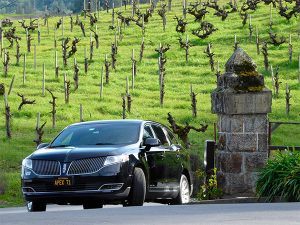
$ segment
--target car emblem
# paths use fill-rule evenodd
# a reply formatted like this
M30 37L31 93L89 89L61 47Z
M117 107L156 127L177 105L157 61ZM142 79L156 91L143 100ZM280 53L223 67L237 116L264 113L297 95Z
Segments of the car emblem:
M67 168L67 164L63 164L63 173L66 173Z

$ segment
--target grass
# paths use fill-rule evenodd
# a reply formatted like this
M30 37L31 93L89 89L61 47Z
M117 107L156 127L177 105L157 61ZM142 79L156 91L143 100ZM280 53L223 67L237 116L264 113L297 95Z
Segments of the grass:
M111 14L103 11L97 24L100 37L100 48L94 50L94 59L90 62L88 74L84 74L84 47L89 45L89 21L80 16L86 25L87 37L83 37L79 26L74 26L74 31L70 32L69 18L65 16L65 26L64 37L79 37L80 41L76 55L80 70L79 81L79 89L75 92L73 87L73 58L68 60L68 66L64 67L62 61L60 44L62 39L62 33L61 28L57 31L60 74L59 78L55 79L54 64L54 27L59 18L55 17L49 19L50 31L49 35L41 18L39 21L41 29L41 44L37 44L37 32L32 33L33 43L37 45L37 70L33 66L33 46L32 52L27 54L26 83L22 84L23 66L15 64L15 47L9 50L11 59L7 79L3 75L3 64L0 65L0 81L8 88L13 75L16 77L12 92L8 99L12 113L12 140L7 140L5 132L5 123L4 116L0 116L0 170L8 179L7 191L4 195L0 195L0 205L4 200L6 205L18 205L22 203L19 185L21 160L34 151L35 127L37 113L41 112L41 122L47 121L43 141L48 142L64 127L79 120L79 104L83 105L84 120L120 119L122 115L122 100L121 95L125 93L125 85L127 75L131 81L131 53L134 48L136 59L138 58L142 34L141 29L133 24L123 30L124 39L119 43L116 67L116 71L111 71L109 85L104 85L103 99L99 99L99 86L101 69L104 64L105 53L110 57L111 45L114 41L114 31L107 29L111 23ZM233 52L233 43L235 33L240 46L253 58L257 64L259 72L265 76L266 87L272 89L272 82L270 73L264 70L262 54L257 55L255 41L249 42L247 25L243 27L238 13L233 13L223 22L211 12L204 18L215 25L219 29L204 41L190 33L199 25L188 15L187 35L193 46L190 50L189 62L185 64L185 55L184 50L179 48L178 39L179 35L175 32L176 23L173 16L182 14L181 1L173 0L173 10L167 13L167 23L166 32L162 31L162 22L157 13L157 8L146 27L144 59L137 66L137 76L135 82L135 90L130 90L132 97L132 112L127 114L127 118L133 118L154 120L166 124L167 113L171 112L178 122L183 124L187 122L195 126L206 122L209 126L206 133L200 133L191 132L190 139L194 145L192 151L203 157L204 140L213 138L213 123L217 121L217 116L211 113L210 93L216 88L214 72L210 71L209 61L203 52L207 44L211 42L216 61L219 61L221 71L224 72L224 65ZM297 57L300 52L299 30L299 19L293 18L288 22L273 11L273 28L278 35L287 37L291 33L294 52L293 63L288 63L288 45L284 44L279 47L269 46L269 57L270 63L273 67L280 66L279 74L281 81L279 98L273 100L272 111L269 115L271 121L299 121L300 95L300 85L298 81L298 64ZM157 60L158 56L155 50L160 43L172 45L167 53L165 93L165 104L161 108L159 102L159 90L157 70ZM275 132L272 138L273 144L299 145L300 126L291 127L282 125L279 132ZM258 28L261 39L268 39L269 7L260 3L258 10L252 13L252 25ZM46 69L46 87L52 90L57 99L57 128L51 128L51 106L48 102L52 99L48 92L42 97L42 66L44 62ZM198 117L193 119L190 104L190 84L192 84L198 100ZM70 104L64 104L63 79L64 71L71 82ZM285 113L285 83L289 84L292 90L291 111L289 117ZM25 95L29 99L35 99L37 104L30 106L26 105L21 111L16 110L20 102L17 92ZM21 53L26 53L25 32L15 20L14 24L17 28L17 35L21 36ZM4 104L0 103L0 113L4 112ZM7 48L9 44L5 39L3 46ZM141 5L142 12L149 5ZM130 14L131 10L127 9L126 14ZM2 103L4 97L0 96Z

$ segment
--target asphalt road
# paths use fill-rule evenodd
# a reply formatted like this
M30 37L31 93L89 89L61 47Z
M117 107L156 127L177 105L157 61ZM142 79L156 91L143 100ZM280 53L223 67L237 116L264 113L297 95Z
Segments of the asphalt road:
M82 210L82 207L78 206L73 207L69 206L64 207L60 206L51 206L47 207L47 212L35 213L27 213L25 208L16 208L0 209L0 225L78 225L108 224L129 225L154 225L161 224L165 225L186 224L192 225L199 224L203 224L207 225L214 224L237 225L235 224L249 225L281 225L300 224L300 203L283 203L261 204L263 203L254 204L249 203L247 204L218 204L171 206L155 204L147 204L142 207L128 207L124 208L115 206L107 206L102 209Z

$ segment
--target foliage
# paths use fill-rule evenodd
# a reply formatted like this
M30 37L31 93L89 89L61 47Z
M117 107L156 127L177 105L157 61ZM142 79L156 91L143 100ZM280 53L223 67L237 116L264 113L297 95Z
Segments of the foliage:
M201 187L200 191L197 196L199 200L208 200L217 199L221 198L223 194L222 190L218 187L217 178L217 170L215 167L213 170L213 174L208 177L207 183L203 184Z
M4 175L5 174L0 174L0 195L3 195L5 192L7 188L7 181Z
M266 165L260 172L257 183L257 193L259 197L267 197L267 201L271 201L275 199L273 198L279 197L282 199L289 201L300 201L300 153L295 151L287 151L283 152L278 152L268 161Z

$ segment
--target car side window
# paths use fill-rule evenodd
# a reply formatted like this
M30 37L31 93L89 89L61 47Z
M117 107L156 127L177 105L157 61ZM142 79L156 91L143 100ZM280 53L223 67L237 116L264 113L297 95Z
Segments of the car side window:
M170 145L165 134L163 130L160 126L156 125L152 125L152 127L157 137L160 141L162 145L167 146L169 146Z
M167 134L167 138L168 138L171 144L177 144L177 141L175 137L171 132L169 129L165 128L164 129L165 133Z
M143 133L143 141L144 143L146 139L149 138L154 138L154 135L152 131L150 126L149 125L145 125Z

